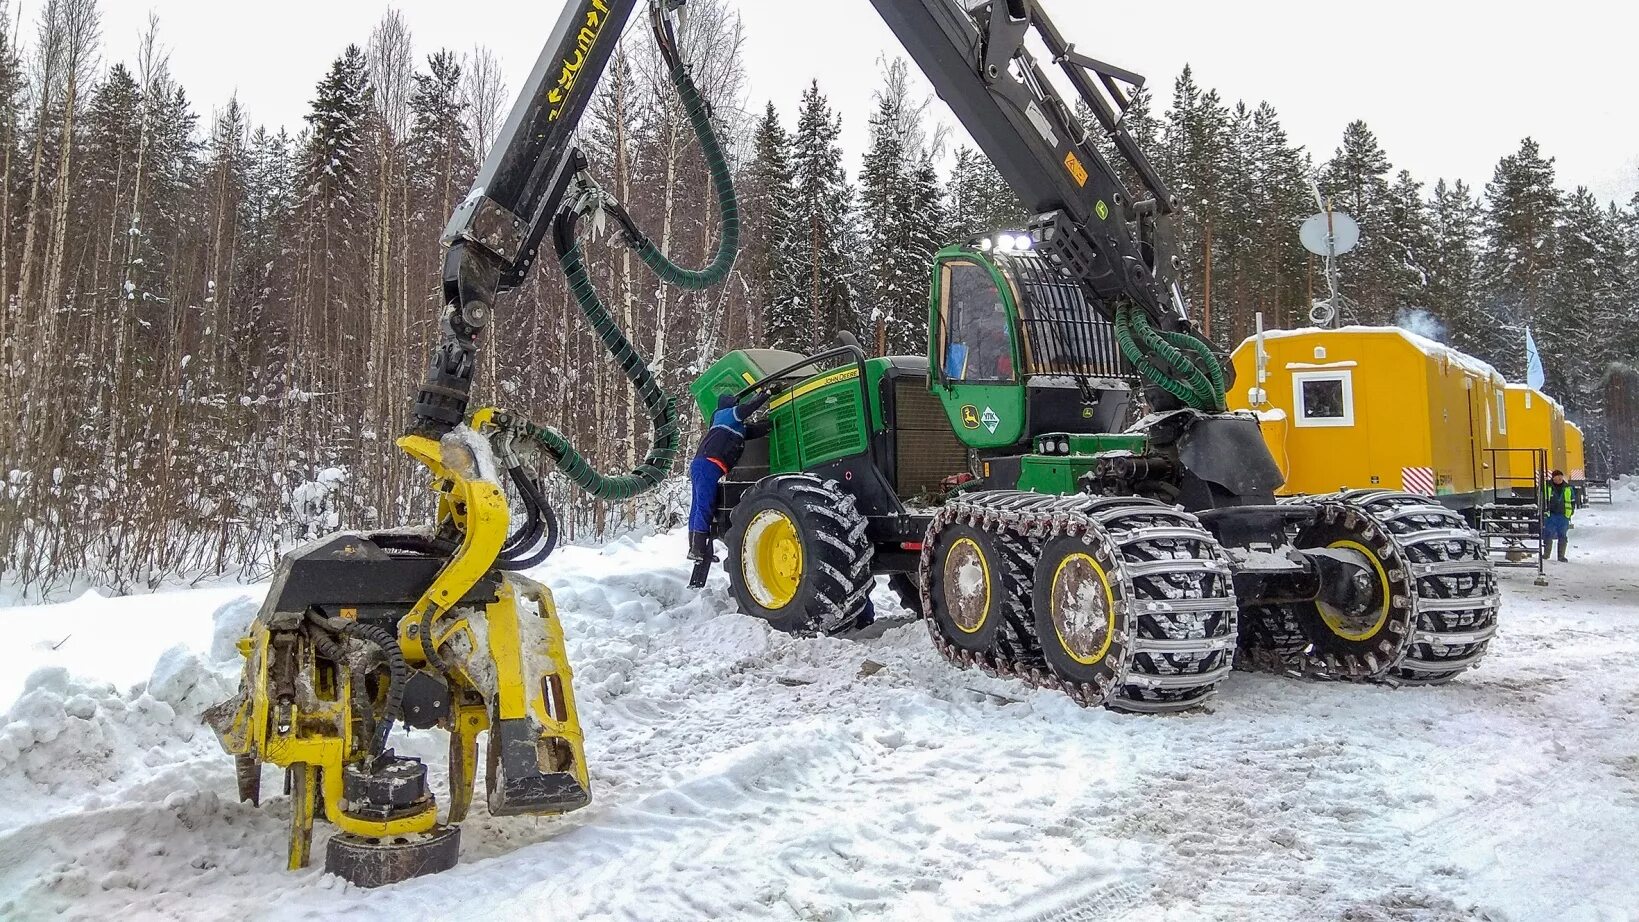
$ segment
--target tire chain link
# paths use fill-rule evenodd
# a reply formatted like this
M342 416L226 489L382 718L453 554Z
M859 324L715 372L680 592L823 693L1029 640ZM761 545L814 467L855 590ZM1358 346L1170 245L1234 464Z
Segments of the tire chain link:
M938 533L951 524L966 525L996 536L1007 558L1003 565L1024 569L1022 585L1032 585L1039 549L1049 540L1063 536L1086 537L1092 531L1094 543L1112 559L1128 562L1120 546L1136 541L1113 539L1107 521L1132 512L1159 514L1177 520L1167 528L1191 527L1199 533L1194 536L1225 569L1225 618L1215 635L1233 637L1237 628L1236 609L1227 574L1228 557L1210 534L1200 528L1194 517L1171 506L1137 498L996 491L970 494L947 503L933 518L924 539L918 575L923 617L936 650L948 661L962 669L977 669L993 677L1019 680L1032 688L1061 691L1082 707L1108 706L1147 712L1175 711L1198 706L1209 698L1221 676L1207 676L1200 686L1183 690L1161 700L1132 700L1119 697L1137 654L1128 648L1115 679L1089 683L1065 679L1048 668L1033 634L1034 621L1027 609L1021 623L1004 615L998 644L985 654L963 650L946 641L933 617L931 576ZM1120 604L1162 600L1136 600L1131 578L1123 567L1110 586ZM1136 634L1138 616L1156 612L1132 610L1128 621ZM1233 646L1221 651L1227 666L1234 657Z

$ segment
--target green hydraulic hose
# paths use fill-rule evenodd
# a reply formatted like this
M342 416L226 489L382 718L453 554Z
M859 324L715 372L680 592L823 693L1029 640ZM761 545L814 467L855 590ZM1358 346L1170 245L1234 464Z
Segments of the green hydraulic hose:
M556 429L524 423L522 435L540 446L573 484L600 501L624 501L656 488L671 470L678 454L681 433L675 399L666 393L644 357L638 353L596 291L573 234L573 220L560 229L558 244L559 258L575 300L592 329L640 395L651 422L652 442L644 461L628 475L606 475L598 472L568 438ZM722 282L731 270L739 247L740 227L738 203L729 166L710 116L708 106L681 63L671 65L671 76L701 147L717 194L723 232L714 261L702 270L689 270L669 260L647 237L637 230L623 210L614 209L641 260L665 282L691 290L701 290Z
M1146 381L1170 393L1188 406L1200 409L1205 401L1201 392L1202 378L1192 367L1185 365L1182 356L1164 342L1157 345L1157 338L1148 323L1148 318L1138 313L1136 309L1128 306L1117 311L1117 341L1123 353L1135 366ZM1164 372L1157 363L1158 359L1177 369L1188 369L1186 377L1180 378L1174 373Z
M1225 374L1221 363L1209 344L1200 338L1190 334L1161 331L1161 336L1174 346L1193 351L1199 358L1198 366L1203 370L1213 386L1213 392L1221 395L1227 391Z
M1226 407L1223 371L1207 344L1188 334L1159 332L1152 327L1147 316L1133 306L1124 306L1117 311L1116 325L1117 341L1122 354L1131 362L1147 382L1168 392L1188 406L1207 412L1222 412ZM1179 372L1171 373L1161 370L1156 358ZM1180 347L1194 353L1193 357L1181 351Z
M733 266L738 249L741 228L738 202L728 161L711 121L709 107L681 63L674 63L670 69L673 82L698 141L716 193L721 217L722 231L717 251L711 264L700 270L685 269L668 259L651 240L633 227L627 229L637 234L633 242L638 256L662 281L690 290L701 290L717 285L727 277Z

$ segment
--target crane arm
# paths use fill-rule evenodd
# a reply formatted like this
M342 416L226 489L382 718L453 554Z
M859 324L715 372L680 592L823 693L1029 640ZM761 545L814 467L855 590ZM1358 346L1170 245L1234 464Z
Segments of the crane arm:
M1176 336L1190 330L1175 285L1177 266L1166 225L1175 206L1171 192L1121 122L1130 99L1124 87L1141 87L1142 78L1081 54L1066 41L1036 0L871 0L878 14L1035 217L1029 230L1045 252L1109 312L1136 308L1160 329L1156 336ZM441 339L415 405L414 431L437 436L462 422L469 402L479 334L490 322L496 296L523 283L550 231L562 252L574 219L587 205L586 160L576 144L575 133L624 29L642 0L574 0L568 3L466 199L458 207L445 232L444 294L447 307ZM1035 34L1144 188L1135 198L1056 88L1025 42ZM658 42L675 74L686 79L670 17L687 0L648 0ZM618 205L603 199L647 263L658 255ZM737 226L730 193L724 198L725 232L717 267L732 261ZM661 276L699 282L722 274L678 272Z

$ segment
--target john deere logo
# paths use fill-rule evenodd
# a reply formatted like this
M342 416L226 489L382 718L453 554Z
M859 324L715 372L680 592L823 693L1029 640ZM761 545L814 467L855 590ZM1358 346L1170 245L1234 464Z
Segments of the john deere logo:
M964 405L961 409L961 416L964 427L971 430L976 430L982 425L977 407L973 405Z
M1095 211L1100 220L1107 220L1109 213L1109 209L1107 205L1103 200L1099 200L1096 204Z

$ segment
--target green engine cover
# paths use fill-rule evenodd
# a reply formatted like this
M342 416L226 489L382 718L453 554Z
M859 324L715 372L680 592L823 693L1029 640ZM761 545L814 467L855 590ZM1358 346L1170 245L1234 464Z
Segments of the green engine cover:
M768 440L770 473L792 473L865 452L872 429L881 426L881 411L875 396L880 391L875 386L889 364L885 359L873 359L865 363L865 381L862 387L860 368L854 365L793 377L767 407L772 429ZM709 419L721 394L733 393L802 360L799 355L771 350L742 350L726 354L697 380L690 389L703 418Z

